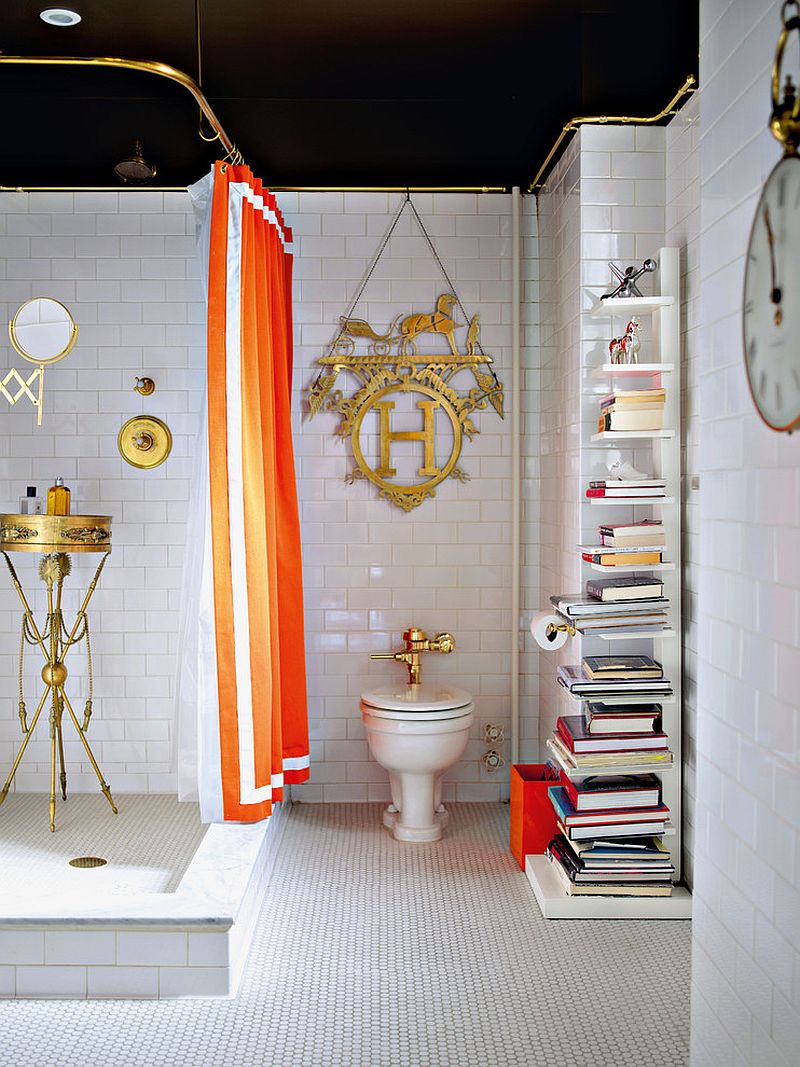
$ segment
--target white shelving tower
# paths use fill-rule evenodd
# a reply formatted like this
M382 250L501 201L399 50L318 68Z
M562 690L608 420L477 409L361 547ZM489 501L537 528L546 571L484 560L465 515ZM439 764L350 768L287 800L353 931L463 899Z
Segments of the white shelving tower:
M660 297L609 299L598 303L589 314L608 325L608 337L620 335L633 315L652 322L647 363L602 365L589 371L588 378L607 383L606 393L616 388L666 388L663 431L587 433L582 450L618 449L638 467L667 482L665 498L625 502L584 498L583 527L597 526L602 522L622 523L651 517L662 519L666 538L665 561L660 567L604 567L583 563L584 582L595 573L656 573L664 584L664 594L669 600L669 625L664 631L651 635L615 633L572 638L575 663L586 654L608 654L609 650L651 653L663 666L664 674L672 683L674 696L662 700L662 722L673 756L673 764L566 771L573 780L596 774L656 773L661 779L663 800L672 812L667 841L676 869L675 882L681 879L682 845L681 729L682 725L681 563L680 349L680 288L679 249L661 248L659 257ZM691 917L691 895L684 886L676 884L671 897L569 896L545 856L527 856L526 871L544 918L625 918L682 919ZM605 701L621 705L638 702L635 694ZM560 764L554 748L548 753ZM599 506L618 510L593 510ZM583 702L576 700L576 714ZM582 531L575 531L578 543Z

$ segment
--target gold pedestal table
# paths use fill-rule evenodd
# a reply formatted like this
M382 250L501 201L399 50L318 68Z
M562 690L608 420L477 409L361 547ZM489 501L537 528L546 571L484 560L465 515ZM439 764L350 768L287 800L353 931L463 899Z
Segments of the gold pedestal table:
M0 795L0 805L4 801L45 705L49 703L49 731L51 751L50 786L50 830L55 831L56 783L56 761L58 756L62 800L68 798L62 725L65 709L79 737L100 784L100 788L115 814L118 810L86 737L92 713L92 694L93 680L89 623L87 609L111 549L111 518L107 516L79 515L64 516L0 514L0 548L23 609L20 643L19 670L19 716L23 739ZM72 567L69 553L103 553L71 628L66 625L62 609L62 589ZM40 631L10 556L11 552L42 553L38 575L47 588L47 616L44 626ZM86 643L89 678L88 696L85 702L83 720L79 722L66 691L68 672L64 661L71 648ZM29 726L23 691L23 665L25 644L38 646L44 659L41 675L45 688Z

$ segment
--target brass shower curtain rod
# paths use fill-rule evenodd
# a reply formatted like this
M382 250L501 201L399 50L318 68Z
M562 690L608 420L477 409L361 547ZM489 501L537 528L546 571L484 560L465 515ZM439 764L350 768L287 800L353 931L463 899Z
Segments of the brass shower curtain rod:
M225 148L229 156L242 158L232 139L228 136L197 83L192 77L168 64L155 61L105 57L34 56L0 55L0 63L16 65L39 65L101 67L131 70L158 75L178 83L188 90L193 96Z
M163 62L107 57L22 56L0 54L0 64L101 67L132 70L157 75L178 83L190 92L230 157L237 162L243 162L243 156L223 127L196 81L188 74ZM424 192L506 192L506 186L414 186L357 186L341 187L319 186L270 186L272 191L325 192L339 191L350 192ZM0 191L62 191L69 192L92 191L186 191L184 186L137 187L101 186L0 186Z
M552 161L565 138L581 126L586 125L651 125L657 123L675 112L676 107L681 100L695 91L696 80L693 75L688 75L684 83L664 109L652 116L646 117L616 116L591 116L573 117L563 127L553 146L527 189L528 194L537 193L544 185L545 176Z
M243 162L242 154L225 131L198 84L190 75L163 62L107 57L18 56L0 54L0 64L103 67L131 70L158 75L178 83L190 92L230 157L236 162ZM582 125L594 124L647 125L655 124L674 112L682 98L694 92L696 79L690 74L665 109L650 117L610 116L594 116L574 117L565 124L554 144L526 191L536 194L543 185L543 177L565 138ZM507 186L269 186L273 192L431 192L504 193L509 191ZM84 191L186 191L184 186L138 187L98 186L0 186L0 192L21 191L26 192L49 191L79 192Z

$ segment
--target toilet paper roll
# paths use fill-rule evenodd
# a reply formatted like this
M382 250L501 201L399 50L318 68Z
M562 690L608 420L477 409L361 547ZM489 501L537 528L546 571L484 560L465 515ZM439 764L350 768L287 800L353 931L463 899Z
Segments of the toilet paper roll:
M569 635L568 630L547 630L551 626L564 626L564 619L550 611L541 611L534 616L530 625L531 633L541 648L550 651L557 650L564 646Z

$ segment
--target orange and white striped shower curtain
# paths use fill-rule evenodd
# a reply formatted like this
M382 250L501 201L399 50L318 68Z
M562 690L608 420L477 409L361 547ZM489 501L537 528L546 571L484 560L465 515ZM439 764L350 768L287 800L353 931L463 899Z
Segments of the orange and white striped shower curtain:
M185 598L179 689L179 773L182 796L197 795L205 821L255 821L270 815L272 801L282 799L284 784L306 780L309 766L299 525L290 416L292 357L292 236L273 197L246 167L217 163L210 176L190 189L207 252L208 348L207 433L202 435L196 486L196 521L190 523L190 550L184 572L184 591L197 588Z

